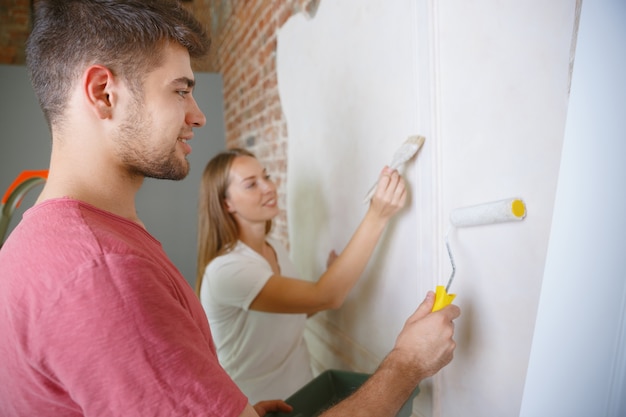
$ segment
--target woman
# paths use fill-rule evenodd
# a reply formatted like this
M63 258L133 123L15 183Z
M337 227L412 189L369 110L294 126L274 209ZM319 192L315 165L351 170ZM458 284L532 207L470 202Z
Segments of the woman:
M381 174L375 195L363 220L343 252L337 256L331 251L328 270L315 283L299 279L285 249L268 235L274 218L278 213L276 187L253 154L243 149L231 149L217 155L208 163L203 174L199 200L198 265L196 288L210 323L221 364L252 402L270 398L286 398L312 379L308 351L303 336L307 316L322 310L339 308L363 271L389 219L403 207L406 197L404 182L397 172L386 167Z

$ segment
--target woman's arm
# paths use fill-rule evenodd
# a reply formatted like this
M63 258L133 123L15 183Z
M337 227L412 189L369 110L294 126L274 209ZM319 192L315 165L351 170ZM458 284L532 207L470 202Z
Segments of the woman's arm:
M333 261L328 269L317 282L312 282L275 275L270 278L250 306L252 310L283 313L301 313L312 314L318 311L340 307L364 270L390 218L404 206L406 199L406 191L404 182L398 172L385 167L380 175L376 192L364 217L343 252Z

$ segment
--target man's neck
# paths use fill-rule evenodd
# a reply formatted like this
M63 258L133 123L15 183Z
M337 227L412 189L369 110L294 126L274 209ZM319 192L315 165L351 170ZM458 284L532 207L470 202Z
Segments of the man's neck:
M39 203L49 199L66 197L85 202L98 208L120 216L144 226L137 214L135 203L135 196L143 182L143 177L130 177L125 173L117 172L109 165L107 170L105 164L99 165L97 160L87 164L86 160L78 161L53 155L51 162L47 181L37 201Z

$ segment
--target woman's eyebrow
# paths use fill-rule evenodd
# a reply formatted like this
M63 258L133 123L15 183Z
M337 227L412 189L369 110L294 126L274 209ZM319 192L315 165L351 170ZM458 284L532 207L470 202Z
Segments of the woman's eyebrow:
M242 177L240 182L243 183L250 180L257 180L258 177L259 179L259 174L255 173L253 173L245 177ZM264 169L262 173L262 177L266 175L266 170Z

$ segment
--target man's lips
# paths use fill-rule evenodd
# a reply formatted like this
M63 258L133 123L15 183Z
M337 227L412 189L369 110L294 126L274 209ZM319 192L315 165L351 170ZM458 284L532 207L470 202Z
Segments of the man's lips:
M183 147L185 154L187 154L191 153L192 149L190 145L186 142L192 138L180 138L180 136L177 140Z

